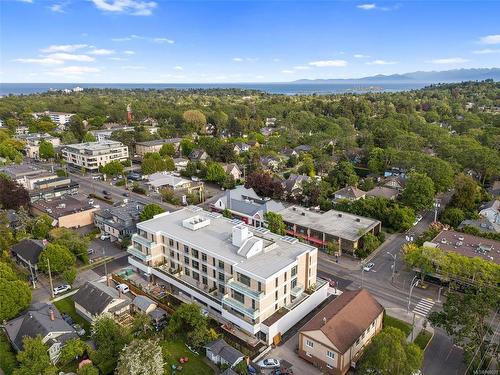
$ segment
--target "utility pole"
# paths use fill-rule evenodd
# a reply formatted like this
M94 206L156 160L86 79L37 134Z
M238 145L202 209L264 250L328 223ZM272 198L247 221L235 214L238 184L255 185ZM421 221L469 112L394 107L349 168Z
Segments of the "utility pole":
M411 338L411 342L413 342L414 338L414 333L415 319L415 315L417 314L413 313L412 327Z
M34 290L36 288L35 277L31 263L31 261L29 261L29 265L31 276L33 286Z
M411 301L411 297L413 289L416 284L415 279L419 276L415 275L410 284L410 286L408 300L407 310L407 314L409 314L409 310Z
M392 284L394 281L395 272L396 262L397 254L393 254L389 252L386 253L391 256L393 259L392 271L391 282Z
M47 258L47 262L48 268L49 278L51 294L52 298L54 298L54 292L52 279L50 266L50 262L49 258Z
M361 284L361 288L363 288L364 280L364 263L362 260L361 265L362 273Z
M105 276L106 280L106 285L109 286L109 282L107 268L107 262L105 256L105 247L103 247L102 251L103 251L104 263Z

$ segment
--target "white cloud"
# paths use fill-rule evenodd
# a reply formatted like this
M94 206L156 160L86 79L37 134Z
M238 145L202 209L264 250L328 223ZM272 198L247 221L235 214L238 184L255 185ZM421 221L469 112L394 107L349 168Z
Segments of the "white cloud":
M359 59L365 58L369 58L370 56L362 54L354 54L353 57Z
M99 68L83 66L68 66L66 67L58 68L52 71L51 73L57 75L71 74L72 75L79 75L87 73L97 73L101 71Z
M236 62L242 62L243 60L243 58L238 57L234 57L232 60Z
M479 43L484 44L492 45L493 44L500 44L500 34L496 34L494 35L488 35L480 38Z
M152 15L152 11L157 7L157 3L153 1L127 0L91 0L97 8L101 10L106 12L117 13L121 13L133 15L138 16L147 16Z
M66 13L64 9L65 6L66 8L67 3L57 3L53 4L48 8L52 11L58 13Z
M273 58L272 61L275 62L279 62L282 60L278 58Z
M398 63L395 61L389 61L378 59L365 63L368 65L393 65Z
M259 60L259 58L245 57L234 57L232 60L235 62L255 62Z
M427 63L438 64L438 65L453 64L459 64L469 62L469 60L459 57L451 57L453 58L448 58L436 59L429 61L427 61Z
M500 53L500 49L480 49L482 50L476 50L472 52L475 54L487 54Z
M293 69L296 70L307 70L311 68L308 66L294 66Z
M173 68L176 70L183 70L183 67L179 65L178 65Z
M64 52L73 52L79 49L85 48L89 46L86 44L69 44L65 45L51 45L47 48L40 50L45 53Z
M26 63L39 64L46 65L50 65L63 64L64 62L60 60L43 57L41 58L19 58L14 60L15 62Z
M321 60L319 61L313 61L308 63L309 65L317 67L344 67L347 65L347 61L343 60Z
M110 57L107 59L114 61L124 61L128 60L126 58L116 57Z
M174 44L175 42L175 41L170 39L164 38L162 38L157 37L152 39L152 41L155 43L161 44L165 43L170 44Z
M32 4L33 2L33 0L16 0L19 2L28 3Z
M115 53L115 51L114 50L104 49L95 49L95 48L90 51L87 53L94 55L110 55Z
M376 8L376 4L372 3L367 3L363 4L357 5L357 8L365 10L372 10Z
M121 67L123 68L121 69L132 70L140 70L145 69L145 66L137 65L126 65Z
M134 55L135 53L135 51L131 50L126 50L125 49L124 54L130 55Z
M282 70L281 73L287 74L291 74L296 73L292 70Z
M64 61L70 61L87 62L91 62L96 60L92 57L87 55L81 55L66 53L55 53L46 56L47 58L52 59Z

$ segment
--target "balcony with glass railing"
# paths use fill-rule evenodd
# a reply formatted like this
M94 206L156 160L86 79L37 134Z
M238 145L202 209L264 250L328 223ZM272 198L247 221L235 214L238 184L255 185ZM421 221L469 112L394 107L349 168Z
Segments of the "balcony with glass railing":
M145 254L139 250L137 249L132 245L131 245L127 248L127 252L132 255L140 259L145 262L151 261L152 259L152 255L150 254Z
M150 249L155 246L156 246L156 243L148 240L148 239L145 238L136 233L134 233L131 238L132 242L136 242Z
M259 300L263 298L265 294L261 290L260 292L252 289L248 286L242 283L237 281L235 278L231 277L227 281L226 285L232 289L245 295L255 300Z
M253 309L250 307L245 306L244 304L230 297L229 294L225 294L222 300L223 306L225 305L232 308L237 311L246 316L252 319L256 319L260 314L260 311L257 309Z

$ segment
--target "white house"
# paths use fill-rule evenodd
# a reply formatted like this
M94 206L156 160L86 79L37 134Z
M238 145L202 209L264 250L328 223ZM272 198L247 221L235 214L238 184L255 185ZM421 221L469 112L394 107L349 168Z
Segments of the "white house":
M209 360L218 365L228 365L232 368L244 359L244 355L240 352L228 344L222 339L221 339L208 343L205 347L206 351L206 355Z

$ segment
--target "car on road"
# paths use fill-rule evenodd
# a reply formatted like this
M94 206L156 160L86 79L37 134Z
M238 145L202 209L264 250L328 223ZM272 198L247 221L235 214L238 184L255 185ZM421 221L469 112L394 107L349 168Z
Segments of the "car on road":
M415 220L413 224L413 226L417 225L423 218L422 215L417 215Z
M280 361L277 359L270 358L262 360L258 362L257 361L257 365L262 368L279 368L280 366Z
M126 192L122 194L124 197L129 197L129 193Z
M90 247L87 251L87 254L90 255L94 254L95 250L91 248Z
M102 234L100 237L101 240L105 240L110 239L110 235L106 234Z
M375 265L373 262L370 262L366 264L363 268L364 271L366 272L370 272L372 270Z
M103 190L102 193L105 195L109 195L109 192L107 190Z
M270 372L270 375L293 375L293 371L291 369L287 370L277 369L275 369Z
M60 285L54 288L53 289L53 294L56 295L66 292L70 290L71 290L71 286L67 284L62 284L64 285Z
M109 200L113 199L112 198L111 195L106 195L105 194L104 199Z
M129 292L130 291L128 285L124 284L118 284L116 287L116 289L122 293L124 293L124 294Z
M86 332L79 324L72 324L72 326L76 332L79 337L84 336Z

